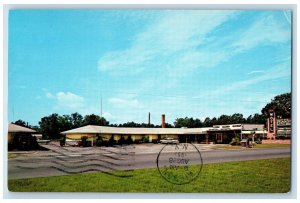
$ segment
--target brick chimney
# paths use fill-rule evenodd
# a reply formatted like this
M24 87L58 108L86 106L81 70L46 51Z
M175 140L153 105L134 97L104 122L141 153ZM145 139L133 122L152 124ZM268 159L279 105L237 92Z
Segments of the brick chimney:
M162 114L162 128L163 128L167 127L165 125L165 114Z

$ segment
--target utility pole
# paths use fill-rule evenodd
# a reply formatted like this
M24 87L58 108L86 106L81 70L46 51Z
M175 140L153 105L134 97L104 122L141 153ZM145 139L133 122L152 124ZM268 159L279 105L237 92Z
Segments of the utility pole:
M101 94L101 119L102 117L102 92Z
M12 120L14 123L14 107L12 107Z

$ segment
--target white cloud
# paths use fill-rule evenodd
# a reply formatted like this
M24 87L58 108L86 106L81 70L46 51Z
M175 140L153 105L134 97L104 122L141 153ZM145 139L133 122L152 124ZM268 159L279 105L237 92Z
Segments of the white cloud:
M138 33L128 48L121 50L106 53L98 60L98 67L100 71L105 71L111 74L130 75L130 74L139 75L144 72L148 74L149 69L155 71L156 75L143 75L143 81L139 82L144 84L156 84L163 80L165 85L162 88L166 89L173 88L178 84L182 78L192 75L195 70L201 68L211 68L229 60L236 55L261 45L275 44L287 42L290 38L290 32L281 21L277 21L272 15L263 15L243 30L235 31L224 37L217 37L210 33L216 30L226 22L240 14L240 11L218 11L198 11L166 12L150 25L142 32ZM138 87L133 92L146 91L146 89ZM152 89L152 85L150 85L147 89Z
M230 113L232 111L254 113L257 109L257 103L261 104L265 101L252 102L250 98L239 106L239 101L226 103L220 95L231 93L237 90L245 89L250 86L261 82L290 76L289 63L276 62L274 67L255 67L263 70L254 70L248 73L247 79L239 81L239 77L230 84L225 85L218 89L212 89L202 90L201 94L189 98L185 97L180 98L162 99L148 101L144 98L138 97L149 92L157 92L162 95L180 83L182 78L192 75L194 71L203 68L212 68L230 60L239 54L243 53L262 45L276 45L290 41L290 30L278 21L271 15L263 15L258 19L254 20L248 25L242 25L242 30L236 29L230 30L222 36L213 32L219 29L223 29L223 24L237 16L241 11L189 11L175 12L169 11L160 16L134 37L130 45L125 49L108 52L101 56L98 62L98 69L109 74L118 74L124 77L134 75L134 83L139 84L132 88L124 87L124 92L129 90L135 93L134 97L130 98L119 96L112 97L108 100L111 110L112 117L120 122L127 122L132 118L137 121L147 118L147 112L150 111L157 116L156 120L160 120L161 113L165 113L171 117L188 116L209 116L214 112ZM220 106L212 109L213 99L218 99ZM250 102L254 103L253 107L249 107ZM138 82L140 74L144 76ZM158 85L163 81L163 86ZM180 111L182 115L175 113ZM201 115L196 114L201 111Z
M290 63L282 63L268 70L263 74L258 75L249 79L239 81L231 83L226 86L224 86L220 89L215 89L217 90L207 92L205 96L212 95L216 95L218 96L226 94L236 90L242 90L242 89L254 84L265 81L272 80L280 78L289 77L291 77L291 71L289 71L290 67Z
M264 73L266 71L260 70L254 70L256 71L252 71L248 73L246 74L249 75L260 73Z
M55 101L55 105L54 108L57 109L64 109L62 108L69 109L76 109L84 107L84 98L80 96L70 92L59 92L54 95L52 93L48 92L45 93L46 98L50 99Z
M46 98L50 99L54 99L55 97L52 93L48 92L47 91L45 95L46 97Z
M273 16L263 16L262 18L254 23L247 29L243 32L241 34L237 41L230 46L233 48L235 53L246 51L258 45L262 45L274 43L281 43L286 42L291 39L291 36L290 29L286 29L284 25L281 23L276 21Z
M182 62L188 62L185 65L185 69L192 69L198 66L199 59L200 61L206 53L200 53L195 50L197 47L205 42L208 33L210 32L227 20L236 12L233 11L183 11L170 14L172 13L166 12L143 32L139 33L135 38L131 46L126 49L120 51L108 52L99 59L98 64L98 68L102 71L111 71L115 72L126 71L126 73L138 73L150 65L153 68L158 69L165 66L178 57L178 59L182 57L182 61L180 68L182 68ZM207 60L200 64L207 66ZM196 55L196 58L191 56L189 58L189 54ZM172 63L176 64L178 61L176 60ZM157 67L159 63L161 67Z
M107 112L103 112L102 116L107 119L109 119L113 117L111 113Z
M58 92L56 95L57 103L59 106L73 108L78 108L84 106L84 98L73 93L69 92L63 93L65 92Z
M136 99L129 99L119 98L113 97L108 99L108 103L112 105L113 107L120 108L141 108L142 106L138 100Z

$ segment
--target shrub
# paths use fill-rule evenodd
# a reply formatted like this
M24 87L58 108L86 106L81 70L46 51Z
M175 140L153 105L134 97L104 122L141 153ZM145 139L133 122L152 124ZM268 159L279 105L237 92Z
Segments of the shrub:
M103 142L103 140L101 136L97 135L96 142L96 146L102 146Z
M116 143L115 139L114 141L114 136L112 135L108 142L108 145L115 145Z
M8 147L9 150L14 150L14 149L27 151L30 150L37 150L41 148L37 142L37 138L29 134L22 133L18 133L14 135L11 145L10 143Z
M62 135L64 136L61 136L60 141L60 146L64 146L66 142L66 136Z
M81 140L79 144L80 146L84 147L88 147L88 140L87 142L88 137L87 136L83 136L82 135Z
M132 144L133 142L131 135L130 137L129 135L125 142L127 144Z
M239 145L241 145L239 138L235 137L237 138L232 138L231 142L229 144L234 146Z
M147 136L143 136L142 138L142 142L145 143L149 143L149 137Z
M122 145L125 144L125 140L124 136L120 136L122 137L118 140L118 144Z
M250 140L249 147L252 148L250 147L254 148L256 145L256 143L251 141Z
M254 142L257 144L262 144L262 143L261 139L258 139Z

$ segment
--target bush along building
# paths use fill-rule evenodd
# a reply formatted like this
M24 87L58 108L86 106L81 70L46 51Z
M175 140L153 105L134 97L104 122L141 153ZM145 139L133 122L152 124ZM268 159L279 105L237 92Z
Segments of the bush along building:
M66 137L66 143L72 143L84 140L84 143L88 142L89 146L118 144L133 143L140 143L145 142L156 143L165 138L171 138L178 139L182 143L188 142L191 143L201 143L205 144L214 143L229 143L233 138L237 138L241 139L255 137L266 137L267 132L264 128L264 124L239 124L219 125L215 125L211 127L199 128L165 128L165 115L162 115L162 128L141 128L113 127L90 125L61 132L62 135Z

